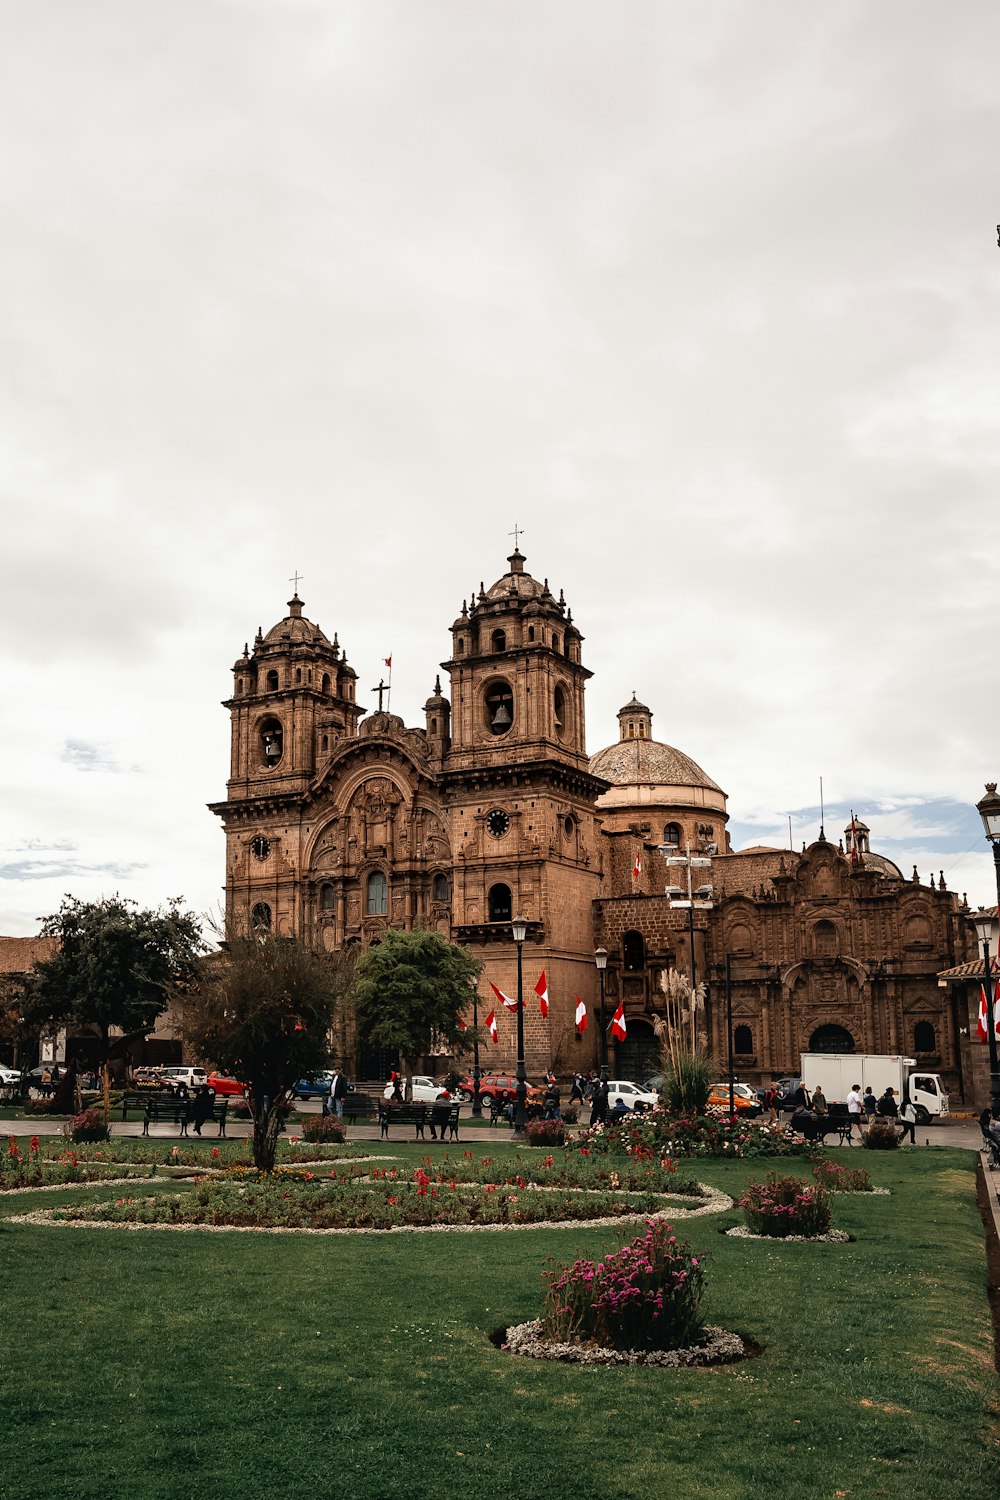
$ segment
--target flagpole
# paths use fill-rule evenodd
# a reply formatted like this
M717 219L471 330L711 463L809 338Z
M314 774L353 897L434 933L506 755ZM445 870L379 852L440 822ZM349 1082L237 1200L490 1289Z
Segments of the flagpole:
M478 988L475 982L472 986L473 1014L473 1048L474 1056L472 1117L477 1118L482 1118L482 1103L480 1093L480 1083L481 1079L480 1068L478 1031Z
M512 921L512 931L517 953L517 1027L516 1104L514 1126L514 1139L523 1139L526 1121L526 1076L524 1051L522 951L527 929L527 922L525 918L519 917Z

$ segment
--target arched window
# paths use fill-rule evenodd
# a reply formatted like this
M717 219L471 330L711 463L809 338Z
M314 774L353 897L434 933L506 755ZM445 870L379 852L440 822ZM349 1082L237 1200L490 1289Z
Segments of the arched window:
M270 906L264 902L257 902L251 910L251 925L254 931L261 932L269 931L272 924L272 915Z
M625 932L623 936L623 964L626 971L642 970L645 966L645 945L643 937L639 932L634 930Z
M935 1028L932 1023L925 1021L920 1021L915 1024L914 1031L914 1050L919 1053L933 1053L937 1052Z
M273 767L278 765L282 758L283 752L283 730L280 721L273 717L267 717L259 724L259 739L261 760L266 767Z
M553 632L551 640L551 648L553 652L558 653L560 649L560 638L557 632Z
M838 950L836 926L830 921L824 920L816 923L813 929L813 952L817 958L835 958Z
M456 654L460 656L465 654L465 642L463 638L459 638L457 641L457 649Z
M440 903L444 903L448 902L450 893L448 879L446 875L439 873L434 876L432 887L432 898L434 902Z
M824 1025L817 1029L810 1038L808 1051L813 1052L839 1054L855 1053L855 1042L851 1034L844 1028L838 1025Z
M331 677L329 673L324 673L321 682L321 689L324 695L328 695L331 690Z
M324 753L328 751L329 739L327 734L323 734L321 738L321 749Z
M302 672L301 668L296 668L296 683L301 683L302 679Z
M379 916L387 916L387 900L388 886L387 879L384 873L380 871L374 871L368 876L367 887L366 911L368 915Z
M737 1025L734 1031L734 1053L747 1055L753 1053L753 1037L751 1027L747 1025Z
M484 701L487 726L495 736L507 733L513 724L513 695L509 684L503 681L493 682L485 694Z
M493 922L510 922L512 918L512 900L510 888L504 884L497 884L490 888L488 896L488 921Z
M673 823L669 823L664 827L663 834L663 843L669 845L674 845L680 848L681 838L681 830L680 825Z
M534 642L535 638L535 629L533 625L528 625L527 638L529 642Z
M503 653L506 649L506 636L503 630L498 629L492 632L491 639L491 648L494 653Z
M237 695L241 697L244 693L244 678L239 678L237 685Z
M279 685L279 680L277 670L272 670L267 673L266 680L266 687L267 691L272 692L278 691Z
M432 717L431 722L431 733L436 735L438 727L438 722L436 717Z
M321 910L326 911L334 910L334 889L331 884L326 883L321 886L319 896L319 906Z
M554 716L554 725L557 736L562 739L565 735L568 717L567 710L567 704L565 691L561 685L557 685L554 690L553 698Z

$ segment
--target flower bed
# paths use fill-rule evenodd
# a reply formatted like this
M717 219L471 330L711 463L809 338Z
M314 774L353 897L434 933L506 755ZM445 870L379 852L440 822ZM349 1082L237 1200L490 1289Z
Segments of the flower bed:
M301 1125L301 1137L304 1142L319 1143L342 1144L346 1138L346 1129L342 1119L335 1116L311 1115L304 1118Z
M560 1147L564 1145L566 1137L563 1120L530 1120L525 1127L524 1134L525 1144L535 1147Z
M110 1161L82 1160L79 1150L62 1146L58 1155L43 1154L39 1137L31 1136L27 1151L22 1150L16 1138L11 1135L6 1152L0 1158L0 1192L78 1183L97 1182L129 1175L129 1169ZM153 1164L147 1175L155 1175L156 1168ZM146 1175L144 1166L141 1171Z
M768 1155L787 1156L804 1156L815 1152L815 1145L795 1138L795 1133L788 1127L759 1118L678 1117L657 1109L649 1114L628 1117L613 1125L594 1127L575 1138L573 1145L577 1150L650 1159L665 1157L728 1157L751 1158Z
M781 1177L771 1173L765 1182L750 1183L738 1204L743 1208L747 1227L752 1233L771 1238L803 1237L812 1238L824 1235L830 1228L831 1212L827 1193L821 1185L811 1186L800 1180L789 1176Z
M870 1174L866 1169L841 1166L826 1158L813 1158L812 1170L814 1179L828 1192L847 1193L870 1193L874 1191Z
M686 1243L678 1242L670 1224L662 1220L650 1221L644 1233L598 1263L582 1260L544 1274L548 1286L541 1323L544 1339L559 1344L596 1344L610 1349L670 1350L695 1344L702 1329L700 1306L704 1288L703 1264Z

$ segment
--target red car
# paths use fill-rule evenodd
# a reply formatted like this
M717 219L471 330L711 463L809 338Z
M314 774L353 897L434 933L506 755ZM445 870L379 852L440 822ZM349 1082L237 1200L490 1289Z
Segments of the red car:
M480 1076L480 1097L484 1102L491 1099L503 1102L516 1100L517 1080L516 1075L500 1075L486 1074ZM528 1083L526 1097L527 1102L541 1102L545 1090ZM462 1080L460 1090L470 1101L473 1097L473 1079L469 1077Z
M243 1096L248 1093L248 1085L234 1078L217 1073L211 1073L207 1080L208 1086L213 1089L216 1095Z

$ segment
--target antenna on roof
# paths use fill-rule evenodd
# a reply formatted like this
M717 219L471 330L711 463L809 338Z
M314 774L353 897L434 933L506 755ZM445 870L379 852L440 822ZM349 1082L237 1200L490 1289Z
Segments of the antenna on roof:
M821 775L819 779L820 793L821 815L821 820L819 836L820 841L825 841L825 835L824 829L825 817L823 779Z
M794 849L792 829L792 818L791 814L788 814L789 836L789 846L790 850Z

